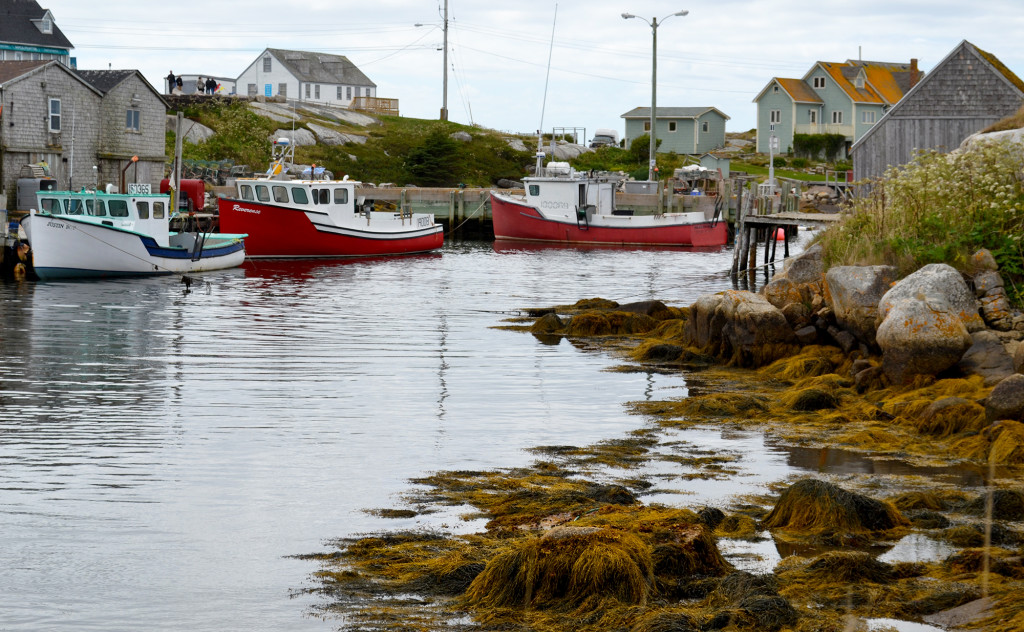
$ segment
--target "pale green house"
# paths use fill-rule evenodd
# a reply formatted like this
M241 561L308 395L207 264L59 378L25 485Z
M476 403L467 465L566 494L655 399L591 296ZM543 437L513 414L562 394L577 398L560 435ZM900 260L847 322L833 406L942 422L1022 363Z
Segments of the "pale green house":
M678 154L699 155L725 146L725 124L729 117L715 107L658 107L656 121L656 138L661 141L657 151L661 153L674 152ZM625 148L635 139L650 132L650 107L638 107L620 116L625 119Z
M757 104L757 134L756 151L769 154L769 139L773 134L778 140L777 153L787 153L792 150L794 134L839 134L845 136L847 153L853 143L869 131L893 105L923 77L917 66L917 60L913 58L909 64L849 60L845 62L816 62L802 79L772 78L753 101Z

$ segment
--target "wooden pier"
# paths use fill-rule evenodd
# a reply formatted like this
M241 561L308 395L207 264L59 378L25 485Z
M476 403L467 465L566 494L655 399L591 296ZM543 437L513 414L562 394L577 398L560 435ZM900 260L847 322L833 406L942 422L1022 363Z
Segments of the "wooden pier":
M785 184L780 190L769 195L760 195L751 188L738 204L738 211L735 222L734 247L731 274L735 276L744 271L752 273L757 269L757 247L764 242L764 266L776 261L779 229L783 229L783 258L789 258L789 240L795 232L791 227L808 226L827 226L843 220L844 215L840 213L800 212L796 210L799 205L799 186L793 187Z

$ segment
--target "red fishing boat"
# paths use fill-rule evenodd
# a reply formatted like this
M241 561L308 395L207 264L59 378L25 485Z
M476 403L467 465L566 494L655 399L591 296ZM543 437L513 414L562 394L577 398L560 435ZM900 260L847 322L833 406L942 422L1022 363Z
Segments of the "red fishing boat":
M538 167L537 176L524 178L523 195L491 192L493 226L496 239L568 243L655 246L721 246L727 243L727 224L721 216L720 206L710 199L701 210L679 213L635 214L633 210L616 208L615 183L577 172L564 162L550 162L546 168Z
M376 256L421 253L439 249L443 244L443 227L435 222L432 214L407 212L403 209L379 212L356 195L357 181L329 179L322 167L307 168L303 179L288 179L286 174L293 150L288 139L279 139L274 145L274 159L266 174L255 178L240 178L235 182L236 196L218 200L220 230L234 233L246 233L245 250L248 258L323 258L353 256Z

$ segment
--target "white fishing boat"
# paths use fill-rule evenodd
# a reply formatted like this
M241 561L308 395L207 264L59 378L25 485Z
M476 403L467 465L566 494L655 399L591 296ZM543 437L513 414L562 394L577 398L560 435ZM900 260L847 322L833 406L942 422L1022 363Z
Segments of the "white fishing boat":
M38 208L33 209L21 222L30 246L34 273L41 279L182 274L238 267L245 259L244 235L201 232L174 232L170 230L170 196L150 193L147 185L133 185L131 193L123 194L89 190L77 191L41 191L37 193Z

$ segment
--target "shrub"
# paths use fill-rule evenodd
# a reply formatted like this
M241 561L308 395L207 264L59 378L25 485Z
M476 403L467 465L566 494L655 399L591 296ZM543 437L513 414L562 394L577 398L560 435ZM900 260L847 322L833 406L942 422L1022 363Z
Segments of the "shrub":
M852 214L847 220L822 234L827 265L856 265L882 263L896 266L902 276L929 263L947 263L964 270L970 255L983 247L991 251L999 266L1011 300L1019 305L1024 294L1024 191L1020 178L1024 145L1017 142L999 141L983 143L967 151L945 154L932 151L921 152L910 164L887 170L883 178L874 183L870 195L854 200Z
M773 166L777 168L784 167L786 166L787 162L785 158L781 156L775 156L772 161Z
M790 163L793 168L803 169L807 167L809 163L808 159L801 157L796 157L791 160Z

